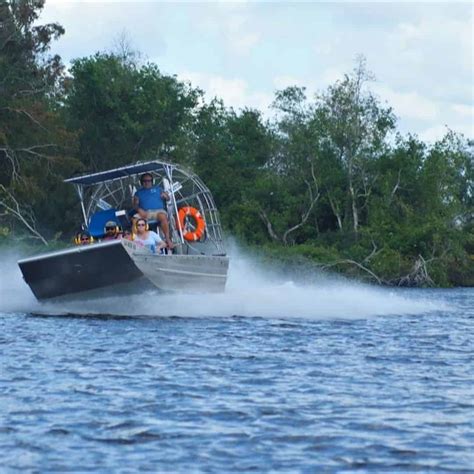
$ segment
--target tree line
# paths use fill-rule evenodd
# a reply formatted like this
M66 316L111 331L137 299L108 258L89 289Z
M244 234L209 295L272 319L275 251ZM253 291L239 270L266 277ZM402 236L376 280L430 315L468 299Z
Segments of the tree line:
M45 0L0 2L0 239L36 239L46 243L70 239L78 225L79 208L73 190L62 180L75 174L98 171L156 157L179 163L194 170L212 191L227 233L282 260L304 257L318 266L384 284L409 286L428 285L474 285L474 142L450 130L435 144L426 144L415 135L402 136L397 130L395 113L369 90L372 77L362 57L357 60L354 70L314 97L307 97L305 88L289 87L275 93L272 119L265 119L260 111L249 108L237 112L218 99L205 102L202 90L161 72L156 64L144 62L126 47L114 52L102 52L74 60L67 72L60 57L49 55L50 43L65 32L59 24L36 24Z

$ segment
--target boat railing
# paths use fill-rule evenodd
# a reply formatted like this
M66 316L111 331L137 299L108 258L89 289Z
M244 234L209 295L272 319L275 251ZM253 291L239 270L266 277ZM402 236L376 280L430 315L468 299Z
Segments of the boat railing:
M156 169L146 170L155 177L155 183L165 184L172 196L168 208L171 233L174 237L175 242L179 241L182 245L191 247L199 253L199 244L213 245L217 254L225 254L219 214L210 191L198 176L176 165L156 162ZM136 173L130 172L109 180L98 180L91 183L89 182L95 175L91 175L87 177L89 181L81 183L79 177L78 182L74 182L80 198L86 227L94 214L109 207L128 214L128 210L132 207L133 190L139 186L139 176L143 173L143 169ZM202 241L192 242L185 241L176 224L176 217L180 208L184 206L194 207L200 211L205 221L205 232ZM100 173L107 176L112 172ZM148 166L145 162L138 166ZM133 170L133 166L126 169Z

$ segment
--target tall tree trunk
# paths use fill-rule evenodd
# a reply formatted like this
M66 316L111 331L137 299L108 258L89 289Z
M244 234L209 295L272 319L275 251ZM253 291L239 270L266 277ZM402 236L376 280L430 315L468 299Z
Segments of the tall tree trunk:
M351 206L353 226L354 233L357 235L358 232L359 220L357 205L357 194L354 185L353 179L354 175L353 164L353 154L350 150L349 155L350 157L348 161L348 170L349 186L349 190L351 198Z
M259 209L259 216L264 223L267 229L268 233L273 240L277 242L282 242L281 238L277 235L273 229L273 227L271 222L266 213L263 209Z
M328 197L331 208L337 220L338 227L339 231L342 231L343 227L341 214L339 210L338 210L335 202L330 193L328 191Z
M353 227L354 231L357 235L358 232L359 220L357 205L357 201L356 203L357 197L352 183L352 179L351 178L349 187L350 191L351 199L351 205L353 221Z

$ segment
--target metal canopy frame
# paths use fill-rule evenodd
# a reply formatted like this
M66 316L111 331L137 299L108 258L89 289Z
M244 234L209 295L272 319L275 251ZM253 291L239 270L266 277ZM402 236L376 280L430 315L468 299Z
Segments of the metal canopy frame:
M203 253L201 248L202 244L211 244L212 254L219 255L225 255L225 251L219 214L215 205L211 192L197 175L175 164L155 160L147 162L141 162L115 169L66 179L66 183L73 184L78 194L81 205L85 226L88 227L91 217L95 212L109 208L114 208L118 210L130 210L132 205L132 198L137 188L140 187L139 176L146 172L152 174L156 184L160 184L161 188L170 195L170 200L166 202L172 239L176 243L181 243L183 252ZM176 224L179 207L190 206L199 210L204 219L206 225L204 235L201 240L192 243L185 240L181 231Z
M156 160L146 162L138 162L134 164L114 169L71 178L64 180L67 183L78 184L86 186L119 179L129 176L134 176L148 172L160 170L165 166L169 166L176 167L176 165Z

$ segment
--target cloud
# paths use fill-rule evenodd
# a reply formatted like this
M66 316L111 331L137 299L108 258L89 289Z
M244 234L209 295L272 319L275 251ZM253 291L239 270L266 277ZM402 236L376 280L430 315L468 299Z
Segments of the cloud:
M321 81L324 86L328 86L333 84L338 81L342 80L344 77L344 72L340 69L336 67L332 67L324 70L321 76Z
M221 1L216 3L202 4L200 9L195 11L195 27L200 31L203 36L209 36L213 37L216 51L225 48L230 55L247 56L260 41L261 35L254 21L251 11L252 6L247 3Z
M474 139L474 105L456 104L451 105L453 121L453 130L458 131L463 134L470 139Z
M472 93L471 87L473 76L473 36L472 11L463 17L450 15L443 9L434 9L430 14L404 22L398 23L396 27L389 35L387 44L389 56L392 62L393 80L404 86L418 82L418 88L424 90L425 94L445 99L448 97L452 99L464 97L463 103Z
M388 105L394 109L395 113L401 117L428 121L435 120L439 117L439 107L434 101L427 98L414 91L404 92L395 91L386 85L375 84L372 88L383 100L387 101Z
M460 115L461 116L471 118L471 120L474 120L474 105L456 104L452 104L452 109L455 113Z
M229 47L231 51L239 55L245 55L250 53L252 49L256 46L260 39L259 33L255 31L252 31L245 16L240 14L234 16L230 16L227 20L223 31Z
M276 89L281 90L291 86L306 87L306 85L302 79L294 76L288 75L285 75L281 76L277 76L273 79L273 83Z
M205 90L207 96L219 96L229 105L238 108L249 106L264 110L273 99L274 90L290 85L306 86L308 98L315 91L320 91L339 80L354 67L354 58L360 53L366 56L368 68L374 72L379 82L369 85L396 110L403 130L433 136L445 122L454 130L472 130L472 114L469 107L474 101L472 85L474 81L473 30L473 8L469 3L453 2L298 2L215 2L109 1L47 0L40 22L56 21L66 27L66 34L53 45L53 52L61 55L66 63L72 58L91 55L112 46L114 38L125 29L130 33L132 44L155 62L165 74L175 74L181 71L194 71L193 83Z
M315 45L328 41L332 49L331 53L326 59L321 53L318 58L331 68L348 71L347 60L360 52L368 58L368 67L375 72L377 78L395 90L406 93L412 91L432 100L450 100L461 103L473 102L472 89L474 65L473 18L473 7L467 3L447 3L435 2L430 4L417 2L371 3L362 4L333 4L329 7L332 14L330 26L334 31L330 39L319 41ZM342 39L338 42L334 41L338 36Z
M462 122L456 122L458 123L446 124L441 125L441 124L429 127L420 130L417 134L422 141L429 143L433 143L440 140L451 130L455 132L463 135L469 139L474 139L474 127Z
M248 84L243 78L225 78L218 75L214 75L198 72L188 72L180 72L177 77L181 80L189 81L195 87L201 88L205 93L207 99L217 98L222 99L225 105L237 109L248 107L259 109L263 114L267 110L273 99L272 95L264 92L252 92Z
M334 44L333 42L327 41L326 42L318 41L314 46L314 50L317 55L320 56L328 56L333 53L335 49Z
M447 101L436 98L427 97L415 91L402 92L393 89L386 85L377 84L372 88L375 93L393 109L395 114L398 118L398 129L403 133L417 133L422 140L432 143L443 138L449 129L463 134L467 137L474 138L474 107L461 104L454 105ZM470 117L470 121L465 120Z
M232 38L230 43L234 51L235 51L239 54L246 54L258 43L259 39L259 35L255 33L246 33L248 34L241 35L237 37Z
M443 125L435 125L437 126L430 127L423 130L418 134L419 138L424 142L433 143L443 138L449 130L447 126Z
M114 46L118 37L125 31L130 38L132 45L148 56L151 51L156 56L166 51L166 45L163 32L156 27L153 17L160 13L152 3L138 3L133 9L127 8L130 4L118 2L57 1L53 2L49 0L46 4L38 23L58 22L65 27L66 32L57 42L52 43L52 49L60 55L66 63L74 58L92 55L99 51L110 51Z

